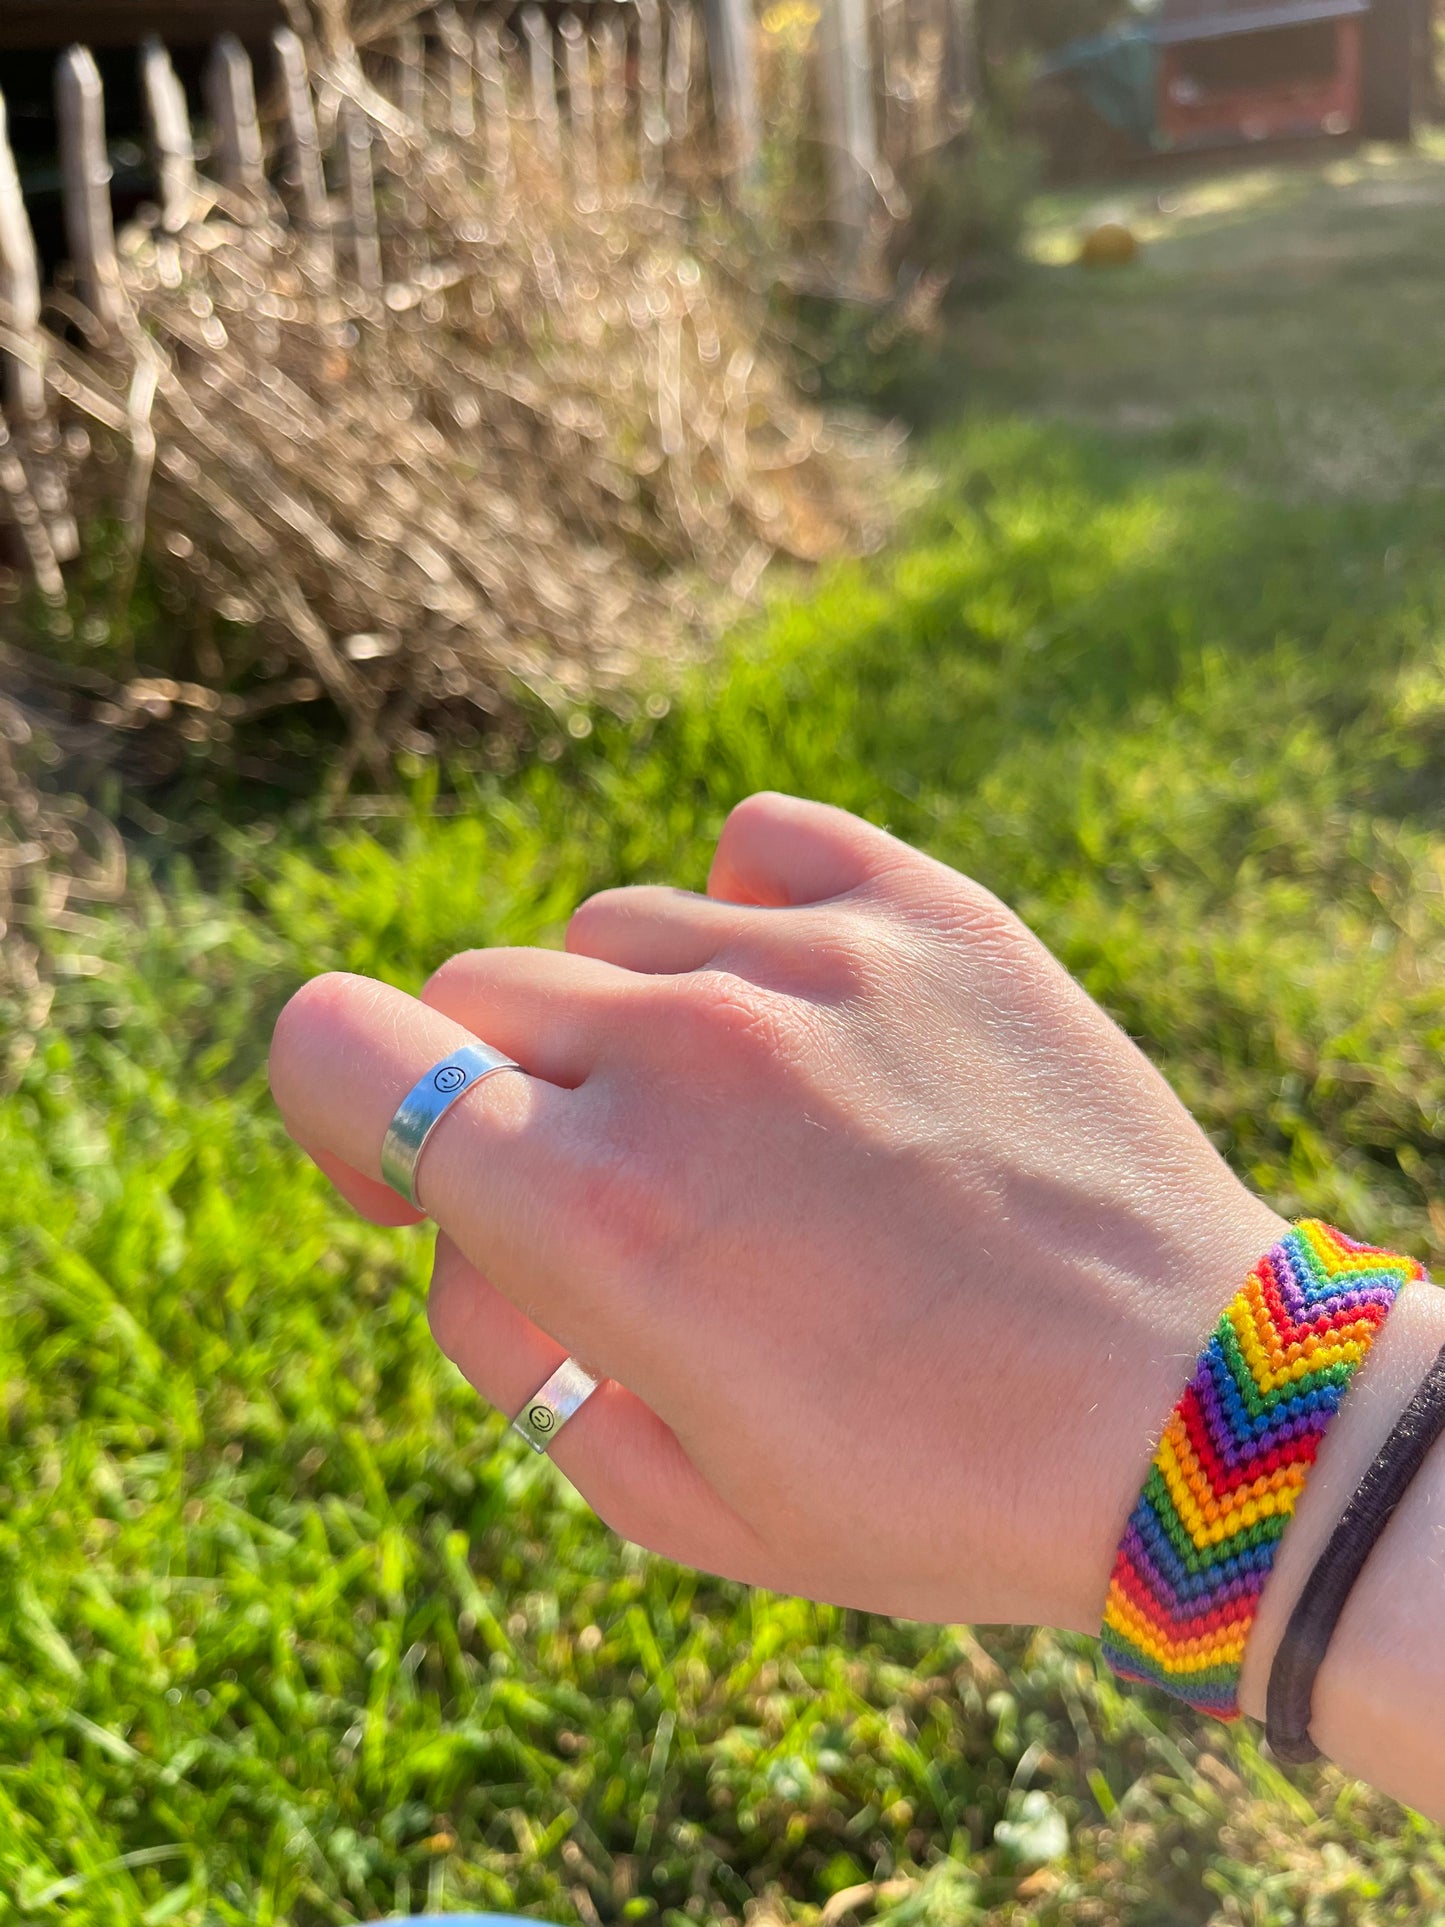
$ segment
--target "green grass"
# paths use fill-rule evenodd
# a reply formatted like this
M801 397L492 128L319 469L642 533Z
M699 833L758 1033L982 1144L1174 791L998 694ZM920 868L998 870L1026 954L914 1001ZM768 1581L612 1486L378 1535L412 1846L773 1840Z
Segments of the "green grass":
M199 882L159 845L128 909L71 938L53 1023L2 1118L4 1227L0 1314L0 1923L334 1923L425 1905L508 1904L570 1921L812 1918L834 1891L870 1880L891 1923L1423 1923L1445 1912L1445 1837L1326 1767L1286 1779L1255 1742L1110 1682L1086 1639L908 1626L740 1592L620 1548L433 1354L424 1323L427 1241L354 1221L282 1141L263 1092L269 1021L303 975L336 964L412 984L458 944L553 940L574 901L602 883L665 877L697 885L728 805L767 784L852 806L979 875L1012 901L1154 1055L1241 1171L1287 1212L1303 1206L1439 1259L1445 1252L1445 441L1445 251L1435 242L1445 174L1434 160L1366 161L1356 182L1243 176L1161 218L1142 263L1111 278L1044 265L1070 209L1045 208L1032 270L936 351L934 387L971 407L927 449L937 483L897 550L775 607L655 716L597 726L550 761L440 802L425 770L395 818L234 832ZM1435 198L1388 205L1381 183Z

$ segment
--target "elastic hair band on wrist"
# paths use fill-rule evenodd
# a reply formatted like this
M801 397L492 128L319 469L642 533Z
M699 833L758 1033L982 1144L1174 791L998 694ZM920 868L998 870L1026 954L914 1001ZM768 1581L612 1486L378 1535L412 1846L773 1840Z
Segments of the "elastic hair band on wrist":
M1101 1632L1103 1655L1121 1677L1158 1687L1194 1708L1227 1720L1239 1717L1238 1688L1245 1647L1279 1546L1326 1431L1402 1286L1425 1275L1418 1261L1354 1241L1319 1220L1301 1220L1259 1260L1223 1314L1170 1417L1116 1556Z
M1351 1498L1297 1600L1273 1660L1266 1695L1266 1738L1276 1757L1287 1764L1308 1764L1321 1756L1310 1735L1314 1684L1345 1604L1370 1555L1416 1475L1445 1429L1445 1351L1444 1347Z

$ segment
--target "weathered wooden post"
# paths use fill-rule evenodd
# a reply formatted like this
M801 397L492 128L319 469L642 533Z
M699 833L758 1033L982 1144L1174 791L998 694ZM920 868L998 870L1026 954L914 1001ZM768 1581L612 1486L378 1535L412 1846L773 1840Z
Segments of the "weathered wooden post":
M828 154L831 217L845 260L852 264L865 237L878 169L866 0L823 0L819 32L819 73L824 139Z
M946 11L931 3L916 28L912 77L914 124L910 155L931 152L945 139L946 69L948 54Z
M944 87L949 107L948 120L951 133L966 124L980 93L976 0L950 0L944 9L946 30L945 42Z
M488 172L497 191L504 192L510 185L512 174L511 117L506 71L501 52L500 28L494 14L488 10L479 15L474 32L475 57L480 86L486 145Z
M598 200L598 161L590 66L590 47L582 25L576 14L569 10L562 15L559 27L564 49L571 138L571 158L574 195L580 208L595 208Z
M744 192L755 183L760 151L760 121L757 90L755 32L751 0L704 0L704 16L716 118L724 149L725 163Z
M45 357L44 337L40 326L41 290L37 251L8 134L5 100L0 95L0 305L4 310L5 323L16 339L18 352L0 357L4 371L4 405L19 426L43 421L47 413L44 369Z
M470 40L455 6L448 4L436 7L434 16L446 55L448 83L448 124L451 134L457 139L471 139L476 127L473 93L473 70Z
M522 10L521 23L528 42L534 121L539 148L548 160L560 165L561 155L560 120L557 97L555 57L550 26L540 7L531 3Z
M360 288L369 294L381 289L383 274L374 183L371 124L365 112L355 101L348 98L341 103L341 125L346 171L346 192L353 272Z
M397 100L404 124L395 134L405 152L396 177L400 219L391 235L394 272L399 280L413 280L428 260L428 211L425 195L420 189L422 145L425 136L427 99L426 40L416 19L408 19L398 28L394 44Z
M665 75L665 108L669 141L675 144L685 140L691 130L691 94L693 55L693 0L668 0Z
M110 170L105 143L103 94L100 75L89 49L74 45L61 56L56 72L56 98L66 233L79 298L98 322L107 327L117 325L124 311L109 194Z
M162 225L168 233L178 233L188 222L194 202L196 178L189 114L185 95L164 45L156 36L148 36L142 43L140 58L141 83L158 183Z
M667 139L668 129L663 95L662 30L659 0L635 0L638 23L638 77L639 99L638 130L641 178L646 186L653 187L660 176L662 152Z
M293 30L281 27L271 36L282 82L283 107L292 172L298 195L301 224L313 239L319 271L328 280L334 277L334 256L330 231L330 213L320 144L303 44Z
M397 31L397 63L399 75L399 93L398 104L403 114L421 132L425 119L425 41L415 19L406 21Z
M218 37L206 66L202 85L213 124L216 173L222 185L234 193L259 203L264 202L266 191L263 147L257 114L253 74L249 56L240 41L232 33Z
M37 251L8 134L5 104L0 95L0 318L14 342L13 352L0 351L0 395L15 432L15 447L0 457L10 463L3 488L37 580L48 599L59 600L62 594L58 565L79 553L78 529L67 499L64 472L57 458L58 430L49 410L46 388L46 339L41 326L41 284Z
M627 110L626 83L627 50L625 25L616 12L608 9L596 22L593 29L593 38L598 57L601 85L601 101L608 142L615 147L620 143L626 122Z
M891 167L900 167L906 162L910 149L915 103L908 43L908 0L876 0L875 12L880 50L882 111L880 133L882 150Z

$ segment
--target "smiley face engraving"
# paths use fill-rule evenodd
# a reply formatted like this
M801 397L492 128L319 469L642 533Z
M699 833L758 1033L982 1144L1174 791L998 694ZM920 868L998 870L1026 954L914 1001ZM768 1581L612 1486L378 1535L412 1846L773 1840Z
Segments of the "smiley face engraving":
M556 1416L550 1407L543 1404L535 1404L528 1411L528 1422L532 1429L540 1434L549 1434L556 1424Z
M441 1067L435 1074L433 1080L435 1089L441 1094L449 1095L459 1091L466 1081L466 1072L458 1065L451 1064Z

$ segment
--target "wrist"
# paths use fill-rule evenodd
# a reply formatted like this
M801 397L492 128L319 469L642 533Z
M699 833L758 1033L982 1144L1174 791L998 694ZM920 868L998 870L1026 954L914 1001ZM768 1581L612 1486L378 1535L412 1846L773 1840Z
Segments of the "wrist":
M1234 1181L1212 1209L1189 1213L1187 1225L1176 1225L1150 1250L1152 1264L1133 1297L1140 1316L1129 1343L1112 1349L1095 1393L1111 1416L1103 1454L1094 1469L1097 1475L1093 1509L1080 1512L1096 1519L1089 1558L1070 1573L1071 1605L1068 1626L1097 1633L1121 1539L1140 1493L1167 1420L1221 1316L1254 1265L1289 1229L1288 1222ZM1080 1467L1070 1466L1063 1476L1076 1478Z

